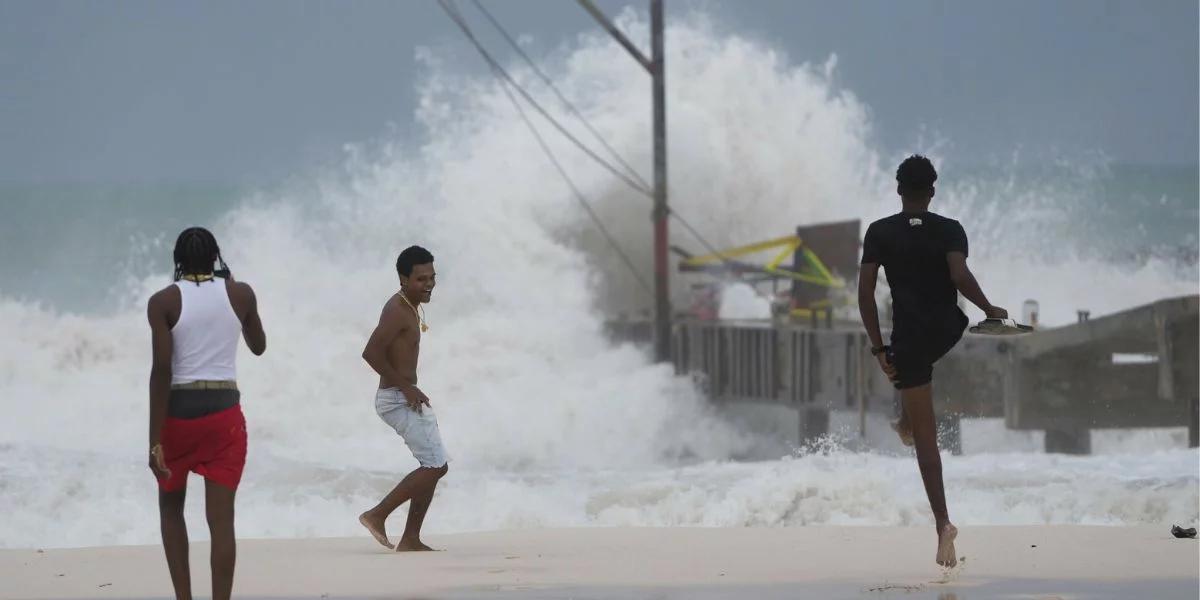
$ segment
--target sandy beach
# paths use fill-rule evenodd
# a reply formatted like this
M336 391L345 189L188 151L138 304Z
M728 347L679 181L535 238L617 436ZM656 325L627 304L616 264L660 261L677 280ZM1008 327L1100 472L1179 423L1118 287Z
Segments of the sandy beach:
M1195 540L1172 539L1166 527L1006 526L961 527L957 551L963 562L948 572L934 565L934 538L929 528L819 526L790 528L591 528L502 531L430 536L428 542L444 551L403 555L386 550L368 537L240 541L235 597L306 598L927 598L958 600L986 598L1196 598L1200 590L1200 547ZM168 598L172 590L159 546L122 546L97 548L0 550L0 596L7 599L128 598ZM208 596L207 544L192 544L193 591L200 597Z

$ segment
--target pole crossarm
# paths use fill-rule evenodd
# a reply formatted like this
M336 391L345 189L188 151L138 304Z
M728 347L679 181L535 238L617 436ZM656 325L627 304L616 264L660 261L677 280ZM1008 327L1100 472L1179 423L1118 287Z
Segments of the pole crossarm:
M650 73L654 72L653 62L642 53L633 42L624 35L591 0L577 0L578 4L583 8L621 45L632 55L634 59Z

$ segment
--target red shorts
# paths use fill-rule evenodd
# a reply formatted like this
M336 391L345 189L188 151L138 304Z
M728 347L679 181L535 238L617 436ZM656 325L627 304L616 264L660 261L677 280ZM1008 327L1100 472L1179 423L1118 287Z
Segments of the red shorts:
M211 481L232 489L237 489L244 468L247 450L247 436L245 418L238 404L230 408L194 419L166 418L161 435L165 463L172 474L167 478L158 480L160 490L164 492L177 491L186 487L188 472L194 472Z

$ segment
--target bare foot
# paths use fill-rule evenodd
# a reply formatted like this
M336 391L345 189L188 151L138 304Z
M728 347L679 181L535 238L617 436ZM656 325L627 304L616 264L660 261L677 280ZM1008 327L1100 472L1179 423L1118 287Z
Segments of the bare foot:
M359 522L369 531L376 541L388 548L394 548L386 536L384 520L374 516L369 510L360 515Z
M409 540L403 539L396 545L395 550L398 552L421 551L436 551L419 540Z
M914 445L913 435L910 427L904 419L901 419L891 423L891 427L897 434L903 445L910 447Z
M938 547L936 557L937 564L949 568L956 566L957 562L957 558L954 543L958 530L953 524L946 523L938 533Z

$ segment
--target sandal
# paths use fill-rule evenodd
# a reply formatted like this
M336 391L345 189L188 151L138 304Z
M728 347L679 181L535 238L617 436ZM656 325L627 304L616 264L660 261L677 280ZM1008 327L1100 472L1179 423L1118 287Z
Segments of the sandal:
M1014 335L1028 333L1035 330L1032 326L1020 324L1010 319L998 319L988 318L969 328L970 332L975 334L996 335Z

